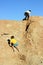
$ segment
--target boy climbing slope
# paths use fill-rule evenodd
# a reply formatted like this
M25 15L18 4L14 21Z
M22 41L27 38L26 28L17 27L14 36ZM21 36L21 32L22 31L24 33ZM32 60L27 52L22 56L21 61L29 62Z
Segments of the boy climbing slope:
M8 43L9 45L13 50L13 52L15 47L19 53L19 49L17 48L18 44L17 40L13 37L15 36L11 36L11 39L8 39Z

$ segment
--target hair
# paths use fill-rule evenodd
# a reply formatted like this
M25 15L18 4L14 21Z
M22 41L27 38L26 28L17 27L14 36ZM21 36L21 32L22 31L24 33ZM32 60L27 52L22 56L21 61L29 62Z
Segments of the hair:
M29 10L30 12L32 11L30 10Z
M13 36L11 36L11 39L15 37Z

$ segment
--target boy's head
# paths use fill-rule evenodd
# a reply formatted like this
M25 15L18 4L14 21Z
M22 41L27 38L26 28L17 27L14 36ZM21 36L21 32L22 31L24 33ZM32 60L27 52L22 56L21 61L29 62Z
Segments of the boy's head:
M11 39L15 38L13 37L15 36L11 36Z
M30 10L29 10L30 12L32 11Z

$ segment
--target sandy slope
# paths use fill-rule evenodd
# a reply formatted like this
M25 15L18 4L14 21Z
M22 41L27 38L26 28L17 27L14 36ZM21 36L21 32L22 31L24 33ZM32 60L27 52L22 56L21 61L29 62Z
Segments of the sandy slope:
M27 21L23 21L19 22L15 21L12 21L8 20L10 21L6 20L0 20L0 65L43 65L43 17L36 16L32 16L31 18L30 16L31 24L29 20ZM14 35L17 40L19 44L19 46L18 47L20 52L17 52L16 48L14 53L12 49L12 48L8 46L7 41L8 37L9 39L11 35ZM26 24L28 24L29 21L30 25L28 29L28 32L25 32Z

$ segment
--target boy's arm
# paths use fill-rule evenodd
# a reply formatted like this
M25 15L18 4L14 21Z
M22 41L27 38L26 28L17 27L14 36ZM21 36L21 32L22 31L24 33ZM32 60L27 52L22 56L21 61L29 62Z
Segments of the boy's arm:
M8 45L10 46L10 39L6 40L8 41Z

